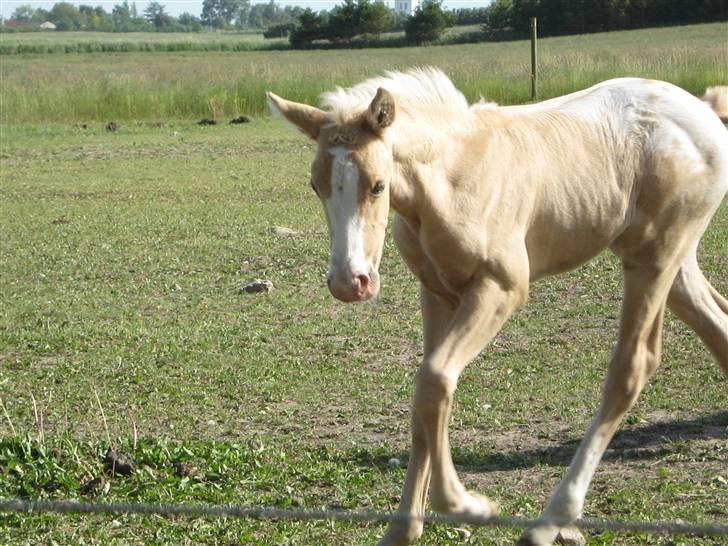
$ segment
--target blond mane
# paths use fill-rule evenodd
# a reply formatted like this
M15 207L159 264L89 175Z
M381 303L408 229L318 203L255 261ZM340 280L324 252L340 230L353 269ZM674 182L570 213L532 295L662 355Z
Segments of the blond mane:
M368 107L379 88L384 88L396 97L398 113L406 113L410 115L435 115L445 112L459 114L466 113L469 108L467 100L442 71L431 67L422 67L403 72L389 71L382 76L369 79L350 88L339 87L335 90L321 94L321 106L331 113L336 123L344 123L358 116Z

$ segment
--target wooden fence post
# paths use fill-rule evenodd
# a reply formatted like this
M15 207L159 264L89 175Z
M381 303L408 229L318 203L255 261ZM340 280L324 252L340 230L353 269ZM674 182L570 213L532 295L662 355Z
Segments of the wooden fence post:
M537 18L532 16L531 21L531 97L532 101L536 100L538 95L537 76Z

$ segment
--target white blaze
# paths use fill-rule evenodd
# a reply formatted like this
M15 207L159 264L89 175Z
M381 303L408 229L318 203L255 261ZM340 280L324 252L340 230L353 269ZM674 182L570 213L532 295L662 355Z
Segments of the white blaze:
M351 152L340 146L329 150L334 157L332 167L330 196L325 204L331 228L331 253L330 274L365 274L369 272L370 267L366 262L364 251L363 231L362 221L359 215L358 198L359 171L357 167L349 157Z

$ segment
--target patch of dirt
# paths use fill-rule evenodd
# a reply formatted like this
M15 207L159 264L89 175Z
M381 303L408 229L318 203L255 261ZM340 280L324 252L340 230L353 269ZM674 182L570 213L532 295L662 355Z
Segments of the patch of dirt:
M725 471L725 460L728 453L728 412L719 412L714 414L686 416L672 418L662 413L647 416L646 424L624 427L615 436L605 454L598 473L628 479L632 476L645 477L645 470L656 474L658 466L676 463L681 474L694 477L693 469L700 468L702 474L709 474L712 468L717 475ZM581 432L541 422L537 433L530 427L520 427L497 431L453 431L451 435L453 446L461 446L455 462L463 473L484 483L497 482L499 477L516 472L518 479L528 485L543 483L544 478L552 478L555 485L563 469L568 466L582 438ZM470 444L479 445L478 449L466 448ZM544 427L551 432L545 434Z
M677 416L664 412L649 413L640 424L623 426L611 442L597 471L591 490L592 494L617 491L634 479L663 479L662 474L667 469L671 479L695 481L697 486L712 487L712 481L725 477L725 462L728 457L728 411L709 414L684 414ZM487 493L500 488L532 492L543 503L560 480L577 449L584 431L572 429L558 422L539 421L527 425L496 429L451 429L450 434L454 462L466 487ZM316 418L305 427L287 427L278 431L281 441L299 441L307 445L342 445L345 438L346 444L361 448L361 464L386 466L389 457L397 457L407 462L409 449L409 400L404 400L384 418L352 421L347 413L354 410L329 406L317 407ZM271 431L250 423L245 426L247 434L257 429L260 435L271 438ZM388 444L392 450L384 456L374 455L375 448ZM367 458L368 446L372 446L371 456Z

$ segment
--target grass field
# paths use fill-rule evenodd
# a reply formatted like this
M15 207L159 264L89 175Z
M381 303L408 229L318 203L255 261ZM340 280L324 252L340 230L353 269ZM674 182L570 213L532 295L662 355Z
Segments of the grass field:
M406 460L412 375L418 363L420 340L416 287L388 242L384 259L382 296L372 305L345 305L334 302L325 288L328 243L318 203L306 185L311 145L270 120L245 126L202 128L186 123L163 128L123 127L117 134L55 125L3 126L0 261L0 393L9 418L0 420L0 496L98 498L102 500L216 502L310 507L393 508L405 470L385 464L391 456ZM594 409L614 335L619 297L618 265L607 255L565 277L535 284L531 303L511 321L491 348L468 369L461 382L452 426L456 460L466 484L496 496L508 514L535 515L566 464ZM585 514L598 517L726 521L726 402L725 380L707 353L681 324L669 321L663 369L644 394L596 478ZM380 526L168 520L135 517L2 517L0 542L184 544L203 543L262 544L370 544ZM728 209L724 205L705 238L701 254L707 276L724 294L727 290ZM83 483L102 474L107 433L114 445L126 447L141 469L132 477L104 477L109 488L83 494ZM619 539L618 544L719 544L710 540L646 538L638 535ZM245 295L239 289L253 278L272 279L276 289L268 295ZM509 544L514 532L478 530L472 543ZM450 529L428 531L423 544L456 544ZM278 238L269 231L276 224L301 230L299 238ZM200 473L178 476L173 463L192 462ZM610 534L592 536L591 545L614 543ZM141 440L133 448L132 421Z
M319 94L337 85L349 85L387 69L399 69L417 65L434 65L444 69L472 101L482 96L506 105L530 100L530 47L527 41L410 48L354 50L133 53L102 53L63 55L5 55L0 64L1 123L41 123L51 121L165 120L209 116L259 115L265 111L264 90L273 90L285 97L315 103ZM615 76L637 76L668 80L699 95L707 86L728 83L728 49L724 46L728 23L596 34L588 37L547 38L540 41L540 97L546 98L570 92Z
M40 32L0 33L0 55L27 54L98 53L103 52L152 52L199 51L244 51L256 49L288 47L288 39L264 39L262 32L244 32L157 33L151 32L112 33L108 32Z
M47 45L51 47L58 45L64 45L79 43L114 43L125 42L174 43L184 41L197 44L212 42L225 41L233 43L243 40L254 42L264 42L263 33L252 31L226 32L181 32L177 33L165 32L51 32L44 31L36 32L0 33L0 44L9 46L29 44L34 45Z
M136 33L85 32L40 32L0 33L0 55L33 54L95 53L107 53L196 51L200 52L221 51L280 50L290 48L288 38L265 39L262 31L248 30L242 31L183 33L154 32ZM366 42L355 41L356 48L367 45L379 47L401 47L404 43L404 31L394 31L383 34L375 40ZM438 43L462 41L464 35L472 36L479 33L479 24L453 27L445 31ZM326 48L326 43L318 45Z
M36 116L31 109L11 110L5 101L24 84L31 102L42 96L91 101L112 71L124 86L124 77L150 78L131 100L164 94L164 77L179 75L185 59L195 59L199 87L228 85L212 76L227 62L261 75L252 85L305 96L339 77L347 84L376 67L378 51L357 57L358 66L345 65L346 58L318 52L309 54L227 55L74 55L24 58L3 58L2 115L0 153L0 497L51 498L132 502L202 502L310 508L387 509L396 508L409 448L409 401L420 354L420 322L416 285L388 239L382 264L383 294L372 304L344 305L333 301L324 285L329 243L320 205L306 184L313 147L302 137L264 116L244 126L197 127L181 112L162 127L121 117L121 130L108 133L98 121L81 131L71 122L107 119L105 109L88 118L81 110L51 115L54 98ZM451 428L455 461L465 485L497 498L507 515L535 516L562 474L595 409L615 333L620 295L619 264L606 254L570 274L534 284L529 302L461 378ZM663 365L614 441L595 478L584 514L589 518L728 522L728 397L725 378L689 329L669 316L666 327ZM0 544L150 544L371 545L384 529L379 525L211 520L130 516L0 516ZM666 51L661 69L697 85L726 80L720 52L709 45L709 26L670 30L676 45L683 31L696 45ZM699 255L705 274L721 293L728 295L728 204L724 203L706 234ZM396 50L392 66L438 59L467 88L476 57L471 47ZM588 545L718 546L722 539L634 534L592 533ZM132 476L108 475L102 459L109 445L126 450L138 467ZM475 529L467 544L511 545L519 532L506 529ZM614 68L629 50L660 48L626 33L605 64ZM452 528L429 527L420 543L433 546L464 543ZM270 294L245 294L240 288L254 278L270 279L276 287ZM568 62L553 63L555 85L559 65L564 86L574 84ZM73 96L71 82L85 71L87 98ZM508 66L481 59L489 74L509 74ZM297 237L283 238L270 232L274 225L300 230ZM303 79L300 59L308 59L309 79ZM493 44L504 54L518 44ZM395 456L405 464L387 464Z

